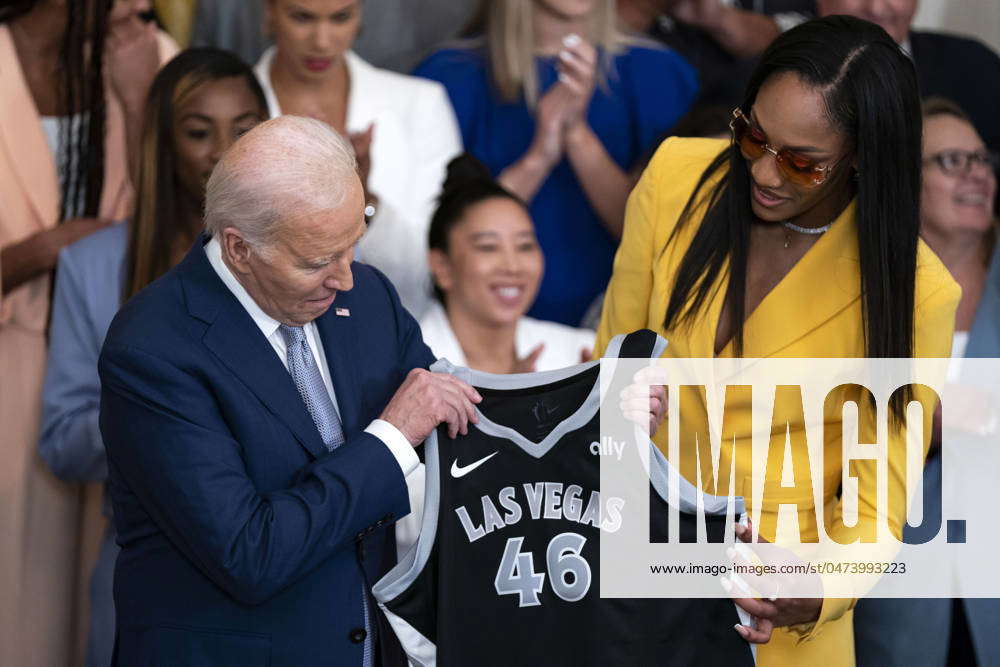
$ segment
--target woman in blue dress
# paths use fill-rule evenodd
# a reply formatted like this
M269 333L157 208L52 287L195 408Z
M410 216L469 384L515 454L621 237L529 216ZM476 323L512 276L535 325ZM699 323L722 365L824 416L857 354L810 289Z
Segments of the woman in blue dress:
M484 4L482 15L470 31L476 36L430 55L414 73L443 83L456 112L466 150L485 163L500 183L529 204L548 268L530 316L576 326L610 279L612 261L622 229L625 203L633 182L629 170L688 109L698 90L696 71L677 53L644 39L618 32L613 0L497 0Z

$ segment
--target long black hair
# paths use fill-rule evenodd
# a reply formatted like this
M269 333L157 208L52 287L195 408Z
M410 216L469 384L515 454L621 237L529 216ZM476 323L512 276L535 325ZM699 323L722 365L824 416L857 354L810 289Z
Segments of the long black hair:
M109 14L114 0L66 0L66 26L61 47L58 85L61 122L60 127L60 152L56 161L63 171L63 182L60 221L76 216L97 217L104 183L106 106L104 79L104 53ZM33 10L40 0L15 0L0 10L0 23L6 23Z
M857 225L865 348L867 357L912 357L913 342L916 258L918 240L922 125L917 80L912 62L882 28L863 20L845 16L832 16L805 23L779 36L763 54L751 78L741 107L748 116L763 83L776 74L790 72L821 91L830 121L849 139L857 170ZM690 320L705 306L714 281L729 259L727 304L736 324L734 341L737 355L742 355L747 266L752 216L749 168L738 147L732 144L706 168L686 205L677 228L692 221L695 210L707 206L704 218L680 264L663 322L666 329ZM721 177L713 187L707 186L712 177ZM902 401L892 411L902 415Z
M477 203L494 198L505 198L517 202L527 211L527 207L521 199L494 180L488 168L480 161L468 153L463 153L450 161L447 168L447 175L438 200L438 206L431 219L429 230L428 247L447 253L450 231L461 222L467 210ZM434 296L444 305L445 297L443 290L435 282L433 286Z
M173 129L176 105L193 91L208 82L231 78L242 78L257 102L262 120L268 117L268 107L265 95L251 68L234 54L214 48L193 48L181 52L160 70L151 85L145 108L140 154L135 216L132 223L126 264L123 297L125 301L171 268L177 244L188 232L180 218L177 196L179 185Z

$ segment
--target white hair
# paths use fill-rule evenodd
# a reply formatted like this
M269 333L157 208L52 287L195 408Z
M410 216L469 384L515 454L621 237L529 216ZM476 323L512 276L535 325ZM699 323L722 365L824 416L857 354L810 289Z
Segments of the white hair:
M266 254L285 220L337 209L342 204L352 182L358 182L356 159L351 144L328 125L318 120L297 116L285 115L263 122L239 139L216 165L207 184L205 203L205 227L207 233L221 240L221 232L228 227L236 228L255 251Z

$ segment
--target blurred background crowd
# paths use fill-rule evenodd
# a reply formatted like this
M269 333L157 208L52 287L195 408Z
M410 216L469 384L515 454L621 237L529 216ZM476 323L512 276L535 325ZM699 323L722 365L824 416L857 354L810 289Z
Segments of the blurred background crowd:
M201 233L205 183L221 154L241 135L265 119L287 113L318 118L351 139L361 170L369 229L357 248L357 259L376 266L391 279L435 354L477 369L500 373L553 369L589 359L630 193L658 145L668 136L729 137L730 121L758 57L777 35L817 15L851 14L879 24L913 60L924 104L922 235L963 288L952 355L1000 339L1000 329L975 330L1000 307L1000 268L995 261L996 151L1000 149L1000 5L991 0L797 0L128 0L6 0L0 7L0 446L0 665L109 665L114 635L112 575L117 548L102 485L108 470L98 425L97 354L118 306L177 263ZM940 614L944 655L1000 659L995 630L1000 611L948 601L931 609L860 607L855 625L870 629L909 613ZM885 645L886 630L857 633L860 664L935 664L925 650Z

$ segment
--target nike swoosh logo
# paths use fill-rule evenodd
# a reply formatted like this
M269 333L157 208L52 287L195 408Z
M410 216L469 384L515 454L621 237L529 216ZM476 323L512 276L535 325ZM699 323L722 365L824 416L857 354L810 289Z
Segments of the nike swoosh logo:
M466 466L459 466L457 458L452 463L451 470L451 474L453 478L460 478L473 471L498 453L499 452L493 452L493 453Z

